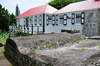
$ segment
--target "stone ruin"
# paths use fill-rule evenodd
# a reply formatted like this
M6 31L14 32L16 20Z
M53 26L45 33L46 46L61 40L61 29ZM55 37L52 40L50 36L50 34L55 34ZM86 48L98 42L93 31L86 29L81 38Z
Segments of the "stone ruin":
M5 48L6 53L11 55L11 57L14 61L15 62L15 66L86 66L90 65L91 66L91 63L85 63L86 59L91 57L91 55L94 55L94 51L96 55L96 52L100 52L98 48L98 50L93 49L95 50L82 51L82 49L72 48L70 48L71 46L74 47L73 45L79 43L76 41L87 41L85 40L84 39L85 36L79 33L75 34L63 33L57 33L55 34L56 33L52 34L38 35L37 35L22 37L7 39L6 43ZM86 65L87 64L89 65Z

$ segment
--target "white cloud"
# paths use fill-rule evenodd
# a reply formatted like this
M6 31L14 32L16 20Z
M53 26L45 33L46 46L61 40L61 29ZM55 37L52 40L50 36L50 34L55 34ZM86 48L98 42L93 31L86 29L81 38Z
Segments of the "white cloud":
M2 3L2 6L6 8L6 10L7 8L10 13L14 13L15 15L15 10L16 4L18 4L20 11L20 13L22 13L31 8L39 6L46 4L52 0L1 0L0 3L1 5Z

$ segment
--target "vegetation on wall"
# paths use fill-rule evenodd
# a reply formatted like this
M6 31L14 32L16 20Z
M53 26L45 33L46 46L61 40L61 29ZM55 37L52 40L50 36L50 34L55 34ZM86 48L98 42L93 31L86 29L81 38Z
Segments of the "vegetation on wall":
M50 5L58 9L60 9L65 6L71 3L83 1L86 1L84 0L52 0L52 1L48 3Z

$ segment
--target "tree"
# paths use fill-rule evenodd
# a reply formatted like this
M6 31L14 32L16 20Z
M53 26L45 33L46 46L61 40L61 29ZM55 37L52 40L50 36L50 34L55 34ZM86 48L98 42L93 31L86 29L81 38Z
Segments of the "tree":
M16 23L15 15L12 13L10 16L9 26L10 25L15 25Z
M19 16L20 15L20 11L18 5L16 5L16 13L15 11L16 16Z
M48 3L50 5L58 9L60 9L65 6L71 3L83 1L85 0L52 0L52 1Z
M2 7L1 3L0 6L0 29L2 29L2 31L6 31L4 30L8 31L9 29L9 25L11 25L16 24L15 15L14 14L10 14L7 9L4 8L6 7Z

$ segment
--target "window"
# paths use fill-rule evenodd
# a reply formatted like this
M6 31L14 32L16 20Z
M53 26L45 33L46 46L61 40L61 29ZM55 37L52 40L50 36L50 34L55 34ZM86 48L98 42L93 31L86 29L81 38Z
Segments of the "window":
M33 24L33 16L31 16L30 19L31 24Z
M76 14L76 24L81 24L81 14Z
M25 16L23 19L24 23L25 26Z
M52 25L52 16L49 16L48 21L49 19L48 24L51 25Z
M56 15L56 25L58 25L58 15Z
M42 22L42 16L40 14L39 19L39 23L41 26Z
M29 25L28 22L29 18L26 18L26 27L30 26Z
M60 17L60 25L63 25L64 20L64 16L62 14Z

